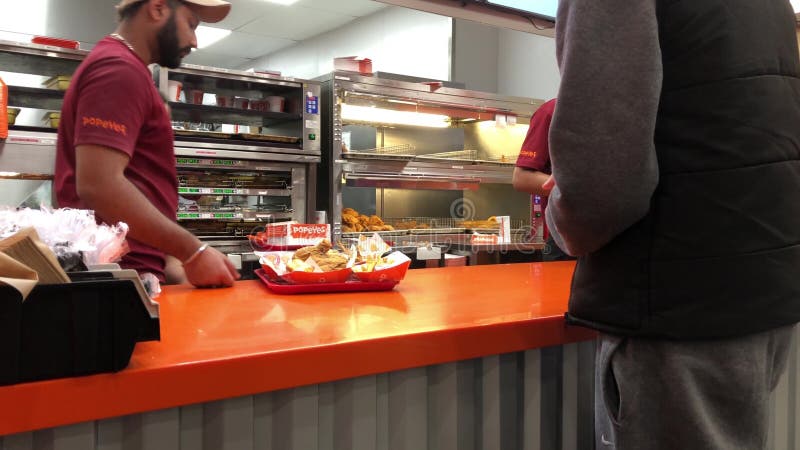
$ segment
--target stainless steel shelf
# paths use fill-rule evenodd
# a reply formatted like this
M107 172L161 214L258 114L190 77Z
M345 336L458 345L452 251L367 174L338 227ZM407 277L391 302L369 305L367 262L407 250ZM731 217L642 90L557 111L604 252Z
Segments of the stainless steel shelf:
M8 85L9 100L8 102L9 106L24 107L51 110L60 110L62 105L65 92L59 90L18 86Z
M180 68L176 69L171 69L172 78L184 80L188 78L196 77L200 77L205 80L212 79L216 80L240 82L253 83L275 86L284 86L294 88L300 88L308 81L291 77L282 77L224 68L187 64L182 64Z
M353 185L414 189L415 184L417 189L475 189L478 183L488 183L511 184L514 165L505 164L463 163L445 160L436 161L432 159L403 162L383 159L373 159L371 160L340 160L336 162L342 165L342 171L347 181Z
M170 102L174 120L186 120L192 122L219 123L247 123L257 120L266 126L291 121L301 121L303 117L299 114L265 111L249 110L206 105L189 104L180 102Z
M79 50L73 50L50 46L24 43L18 43L6 41L0 41L0 66L5 71L46 76L68 75L73 73L88 52Z
M286 149L270 147L245 146L235 145L224 142L216 144L188 142L175 140L175 153L178 158L178 168L213 168L217 170L240 170L245 168L262 171L286 171L273 163L317 163L321 160L318 152L295 149ZM242 159L248 161L241 161L244 165L220 162L225 160L219 158Z
M229 212L187 212L181 211L177 213L177 220L218 220L222 221L239 220L253 221L260 220L271 220L292 219L293 212L243 212L239 211Z

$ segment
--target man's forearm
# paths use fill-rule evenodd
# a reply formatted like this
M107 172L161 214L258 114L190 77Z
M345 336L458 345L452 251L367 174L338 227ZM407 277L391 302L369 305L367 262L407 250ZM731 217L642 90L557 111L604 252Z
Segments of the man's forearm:
M529 193L533 195L548 196L550 191L542 187L544 183L550 176L540 171L530 169L526 169L519 167L515 167L512 177L512 184L515 190Z
M200 244L199 240L172 220L164 215L150 203L148 199L129 181L125 178L121 177L110 183L84 185L79 190L79 196L97 215L110 222L122 221L129 225L129 236L184 261L195 252Z
M166 280L166 284L184 284L188 282L187 276L181 262L173 256L167 254L164 271Z

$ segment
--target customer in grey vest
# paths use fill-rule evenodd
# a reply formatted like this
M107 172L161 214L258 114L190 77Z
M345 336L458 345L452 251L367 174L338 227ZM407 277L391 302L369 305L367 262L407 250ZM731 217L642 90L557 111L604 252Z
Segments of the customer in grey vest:
M578 258L571 291L567 322L600 330L596 371L596 431L598 448L635 449L760 449L766 446L769 396L785 368L793 325L800 320L800 131L800 65L793 12L788 0L563 0L560 5L556 25L557 54L562 78L550 134L553 188L545 217L559 247Z

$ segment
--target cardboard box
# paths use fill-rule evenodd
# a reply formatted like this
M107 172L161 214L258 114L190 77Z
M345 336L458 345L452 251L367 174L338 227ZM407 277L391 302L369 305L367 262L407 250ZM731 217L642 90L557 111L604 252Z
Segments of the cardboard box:
M307 224L292 221L277 223L267 225L264 232L267 244L278 246L303 245L315 245L322 239L330 239L331 234L330 229L330 224Z
M511 236L510 220L510 216L495 216L499 224L499 243L509 243L512 241Z

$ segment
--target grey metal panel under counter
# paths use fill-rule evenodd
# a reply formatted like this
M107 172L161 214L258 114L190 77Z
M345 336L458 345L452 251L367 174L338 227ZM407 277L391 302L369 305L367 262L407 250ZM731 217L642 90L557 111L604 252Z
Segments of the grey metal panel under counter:
M591 402L591 377L581 376L580 371L591 371L594 354L594 341L564 346L532 350L387 373L104 420L8 436L0 438L0 449L5 450L302 450L547 450L559 448L585 448L591 441L591 408L577 409L576 404Z
M0 450L398 450L590 450L594 448L593 429L593 371L595 344L591 341L387 373L104 420L0 437ZM798 374L800 370L800 348L795 330L788 367L771 399L771 429L767 448L771 450L800 450L800 396L798 392Z

